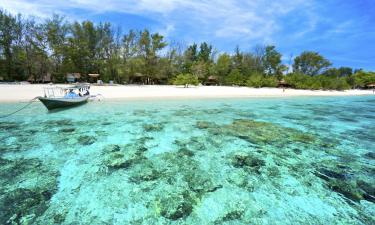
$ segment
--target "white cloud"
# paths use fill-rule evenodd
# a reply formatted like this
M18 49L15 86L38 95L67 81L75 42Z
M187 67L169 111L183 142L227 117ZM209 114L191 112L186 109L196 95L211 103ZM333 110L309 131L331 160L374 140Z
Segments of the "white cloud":
M73 9L82 9L90 12L96 14L107 12L119 12L139 15L157 20L161 25L159 29L166 35L170 35L177 30L182 30L186 29L187 36L195 35L196 39L203 38L223 38L247 41L268 42L272 42L273 35L278 32L281 26L279 19L284 16L295 10L302 10L307 12L313 0L281 0L277 1L267 0L253 0L248 2L239 0L171 0L109 0L105 1L101 0L38 0L34 1L26 0L3 0L2 7L12 13L20 13L28 15L34 15L43 18L49 17L53 13L64 14L73 19L82 18L86 15L75 15L70 11ZM308 29L300 31L301 37L314 28L314 17L310 15L311 25Z

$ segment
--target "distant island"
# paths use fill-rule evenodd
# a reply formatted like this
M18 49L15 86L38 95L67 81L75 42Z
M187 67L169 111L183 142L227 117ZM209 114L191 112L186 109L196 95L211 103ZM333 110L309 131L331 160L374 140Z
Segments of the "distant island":
M63 17L56 15L42 22L19 15L15 16L1 9L0 14L0 29L1 33L0 48L0 82L27 81L34 83L65 83L69 80L76 81L95 82L99 79L105 82L114 82L120 84L171 84L186 85L190 84L219 85L258 87L289 87L299 89L326 90L343 90L357 88L371 88L375 86L375 72L347 67L334 68L329 60L317 52L311 51L305 51L290 61L290 65L282 64L282 54L272 45L257 45L251 52L244 52L237 46L233 53L217 52L213 46L206 42L186 46L178 42L167 43L163 36L158 33L150 33L147 29L140 31L131 30L125 33L119 28L107 23L96 24L91 21L77 22L67 22Z

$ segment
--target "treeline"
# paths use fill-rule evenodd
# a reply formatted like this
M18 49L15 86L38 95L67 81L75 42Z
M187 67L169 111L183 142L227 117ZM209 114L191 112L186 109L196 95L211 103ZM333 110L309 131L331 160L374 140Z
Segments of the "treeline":
M65 82L67 73L81 73L81 81L89 81L88 74L100 74L100 78L106 82L113 80L118 83L168 84L175 83L200 83L210 85L233 85L259 87L274 87L282 84L296 88L311 89L346 89L366 86L371 83L375 83L375 73L360 70L354 71L350 67L332 68L331 62L318 53L306 51L295 58L291 69L282 63L282 55L276 50L275 46L256 46L253 51L245 52L236 47L234 53L217 53L213 46L205 42L188 46L177 43L167 43L162 35L155 33L151 33L147 30L139 31L131 30L125 33L108 23L95 24L90 21L68 23L63 17L56 15L43 22L37 22L31 18L25 18L20 15L15 16L0 10L0 77L5 81L23 81L31 78L35 81L41 81L46 74L50 74L53 82Z

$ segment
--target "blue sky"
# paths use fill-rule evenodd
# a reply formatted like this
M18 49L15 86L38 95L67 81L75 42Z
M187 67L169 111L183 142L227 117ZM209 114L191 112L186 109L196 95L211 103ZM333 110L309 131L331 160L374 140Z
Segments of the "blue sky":
M96 22L109 22L122 27L123 31L130 29L142 29L147 28L154 32L162 33L168 41L175 41L186 45L196 42L206 41L212 44L219 53L225 51L232 52L237 44L242 50L248 51L258 44L274 44L283 55L284 62L288 63L290 58L299 54L304 50L317 51L333 62L334 66L347 66L369 70L375 70L375 0L251 0L247 1L231 0L127 0L2 0L0 6L8 12L34 16L41 19L47 18L54 13L65 15L67 20L92 20Z

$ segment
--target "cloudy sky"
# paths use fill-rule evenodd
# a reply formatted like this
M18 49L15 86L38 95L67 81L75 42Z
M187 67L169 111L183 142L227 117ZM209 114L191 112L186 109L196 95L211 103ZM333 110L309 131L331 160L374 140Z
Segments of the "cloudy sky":
M219 52L224 51L232 52L237 44L243 50L250 50L257 44L273 44L284 54L284 62L288 63L291 56L295 56L304 50L318 51L332 61L335 66L348 66L370 70L375 70L375 0L242 0L116 0L1 0L0 7L11 13L19 13L44 19L49 17L54 13L64 15L67 20L74 21L92 20L96 22L108 22L121 26L123 30L147 28L154 32L160 32L170 41L177 41L187 44L206 41L212 44Z

